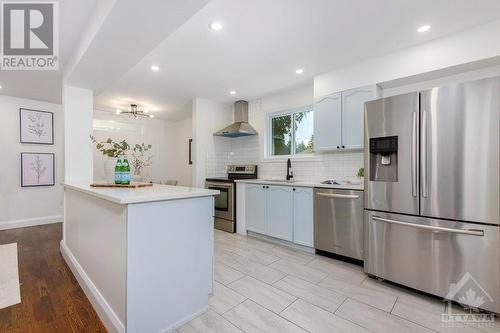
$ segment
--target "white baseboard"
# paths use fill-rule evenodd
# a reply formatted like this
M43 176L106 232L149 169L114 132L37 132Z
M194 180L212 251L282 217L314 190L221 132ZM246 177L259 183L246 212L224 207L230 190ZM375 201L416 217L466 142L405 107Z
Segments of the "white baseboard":
M41 225L63 222L63 215L56 215L54 216L50 216L35 218L17 220L7 221L0 221L0 230L4 230L11 229L26 227Z
M247 230L247 236L256 238L267 241L273 243L281 245L311 253L315 253L315 249L311 247L279 239L275 238L274 237L261 234L251 231Z
M197 317L203 314L208 311L209 307L210 306L205 306L207 307L204 307L200 310L189 316L179 321L167 328L159 332L162 333L170 333L181 327Z
M63 257L73 273L81 287L107 329L111 333L124 333L126 332L124 324L121 321L94 284L74 257L72 253L66 245L61 239L60 248Z

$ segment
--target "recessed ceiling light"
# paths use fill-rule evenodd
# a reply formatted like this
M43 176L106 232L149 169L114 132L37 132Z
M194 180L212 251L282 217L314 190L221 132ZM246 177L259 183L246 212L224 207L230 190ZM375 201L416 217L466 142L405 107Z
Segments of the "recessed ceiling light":
M150 118L154 118L155 116L152 114L149 115Z
M420 26L417 30L417 32L421 33L426 32L431 29L430 25L422 25L424 26Z
M152 65L151 68L152 71L159 71L160 67L159 69L159 66L155 65Z
M121 114L122 112L120 109L116 109L116 114Z
M2 89L3 88L0 84L0 89Z
M218 31L222 30L223 27L221 23L217 21L210 23L209 27L211 30Z
M235 90L231 90L229 93L232 95L235 95L236 93L236 91Z
M296 71L296 74L301 74L305 71L301 68L297 68L299 69L296 69L295 73Z

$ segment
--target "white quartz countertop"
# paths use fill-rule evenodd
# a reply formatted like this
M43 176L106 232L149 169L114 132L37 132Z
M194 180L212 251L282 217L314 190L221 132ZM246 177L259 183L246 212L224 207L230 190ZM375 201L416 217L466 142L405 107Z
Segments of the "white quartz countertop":
M273 185L285 186L302 187L308 187L321 188L334 189L357 190L364 190L363 185L359 184L341 184L343 185L335 184L323 184L319 182L297 181L276 180L266 179L243 179L241 180L235 180L235 182L240 183L260 184Z
M65 188L67 188L83 192L113 202L120 204L129 204L150 202L183 199L210 196L221 194L219 191L200 188L154 184L150 187L136 188L114 188L92 187L87 183L64 183Z

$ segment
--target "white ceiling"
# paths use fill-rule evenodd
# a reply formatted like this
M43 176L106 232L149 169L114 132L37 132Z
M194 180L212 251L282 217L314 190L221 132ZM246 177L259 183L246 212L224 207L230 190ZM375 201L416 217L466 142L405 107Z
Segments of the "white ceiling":
M104 109L122 108L134 101L149 108L162 118L175 119L189 116L181 111L186 103L195 96L205 97L222 102L231 103L238 99L250 99L310 82L314 75L364 59L414 45L496 19L500 17L500 0L471 1L467 0L275 0L213 0L184 24L120 79L96 98L96 105ZM222 31L216 32L208 29L208 24L216 19L225 26ZM428 33L418 34L415 29L424 24L433 26ZM160 72L152 72L149 67L153 64L160 66ZM304 74L299 76L294 72L297 67L304 68ZM228 93L232 88L238 93L233 96Z
M59 54L60 62L58 71L8 71L0 70L0 84L2 87L0 94L34 99L56 103L61 103L62 68L70 56L76 44L97 1L98 0L59 0Z

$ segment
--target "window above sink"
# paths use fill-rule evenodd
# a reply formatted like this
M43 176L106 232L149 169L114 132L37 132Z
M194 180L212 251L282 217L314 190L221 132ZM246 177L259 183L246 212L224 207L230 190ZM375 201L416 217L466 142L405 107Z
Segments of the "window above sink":
M312 104L305 106L269 114L267 120L266 143L266 158L274 159L310 157L314 157L314 145L313 122L314 113Z

